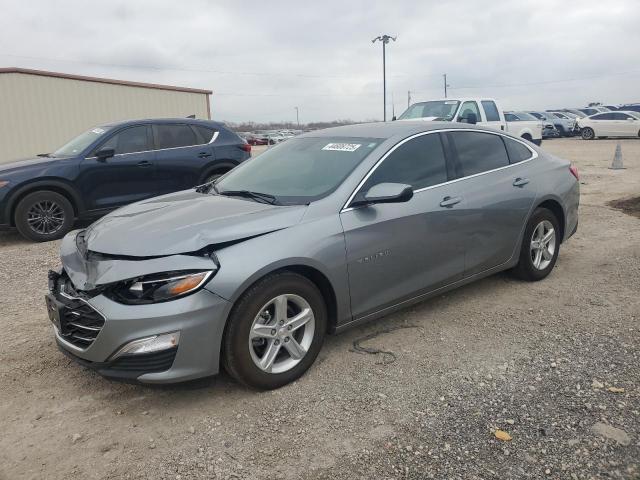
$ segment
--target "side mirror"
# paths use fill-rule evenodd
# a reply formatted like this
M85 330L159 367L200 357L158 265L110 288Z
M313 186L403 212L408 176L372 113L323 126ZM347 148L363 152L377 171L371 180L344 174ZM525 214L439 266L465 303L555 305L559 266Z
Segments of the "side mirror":
M113 157L115 154L115 150L113 149L103 149L98 151L95 155L99 161L104 161L109 158Z
M363 197L352 202L351 206L371 205L381 203L400 203L409 201L413 196L413 189L410 185L397 183L381 183L373 186L365 193Z

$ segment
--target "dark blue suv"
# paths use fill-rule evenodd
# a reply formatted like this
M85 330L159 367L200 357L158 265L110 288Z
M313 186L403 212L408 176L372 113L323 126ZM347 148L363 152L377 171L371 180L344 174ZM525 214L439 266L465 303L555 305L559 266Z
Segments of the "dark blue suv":
M46 241L61 238L72 228L76 219L90 219L98 217L120 206L151 197L190 188L215 179L250 157L251 146L237 135L218 122L190 119L159 119L121 122L93 128L77 137L53 153L41 155L37 158L0 165L0 228L16 227L23 236L34 241Z

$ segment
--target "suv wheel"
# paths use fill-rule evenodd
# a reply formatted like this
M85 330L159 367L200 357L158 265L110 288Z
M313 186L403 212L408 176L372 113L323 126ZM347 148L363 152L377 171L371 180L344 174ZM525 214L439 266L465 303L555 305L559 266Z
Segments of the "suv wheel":
M74 219L74 210L69 200L62 195L52 191L38 191L27 195L19 202L16 208L14 219L17 229L25 238L39 242L55 240L63 237L73 227Z
M538 208L534 212L526 227L522 243L519 262L514 269L515 276L528 281L536 281L544 279L554 267L559 253L560 243L558 221L553 213L545 208Z
M275 389L296 380L312 365L321 348L326 330L327 318L325 302L317 287L305 277L291 272L285 272L268 276L249 289L238 301L231 312L223 343L224 361L227 372L241 383L256 389Z

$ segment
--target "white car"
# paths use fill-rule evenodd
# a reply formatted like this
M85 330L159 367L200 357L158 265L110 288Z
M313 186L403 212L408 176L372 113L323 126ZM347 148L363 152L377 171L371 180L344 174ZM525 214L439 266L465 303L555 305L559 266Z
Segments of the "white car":
M633 111L615 111L595 114L588 117L579 119L578 124L581 130L581 137L586 140L591 140L598 137L636 137L640 136L640 113Z

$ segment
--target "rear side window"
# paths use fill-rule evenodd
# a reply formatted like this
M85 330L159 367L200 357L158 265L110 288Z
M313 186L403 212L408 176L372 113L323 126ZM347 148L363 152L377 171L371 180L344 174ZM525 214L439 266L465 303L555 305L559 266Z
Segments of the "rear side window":
M481 103L486 115L487 121L500 121L500 117L495 102L487 100L483 100Z
M592 119L595 120L610 120L614 119L612 117L613 114L603 113L602 114L594 115L590 118Z
M532 153L526 146L519 142L509 138L503 137L504 142L506 147L510 163L512 164L520 162L532 158Z
M162 124L153 126L156 140L157 148L162 149L182 147L197 145L198 143L195 132L187 125L179 125Z
M411 185L415 190L447 182L446 160L439 134L426 134L408 141L397 148L384 160L367 180L361 192L365 192L374 185L381 183L399 183Z
M113 149L116 154L123 154L140 152L150 150L150 147L148 139L148 130L146 126L137 126L133 127L127 128L117 133L104 143L99 149Z
M628 115L623 113L615 112L613 113L609 113L613 120L625 120L629 118L632 118Z
M476 132L450 132L450 137L458 159L458 177L464 177L506 166L510 163L507 154L504 144L500 136L488 133Z
M505 113L505 120L509 122L519 121L520 120L516 115L509 113Z
M214 129L199 125L192 125L198 137L199 142L197 143L205 144L209 143L214 135L215 131Z

